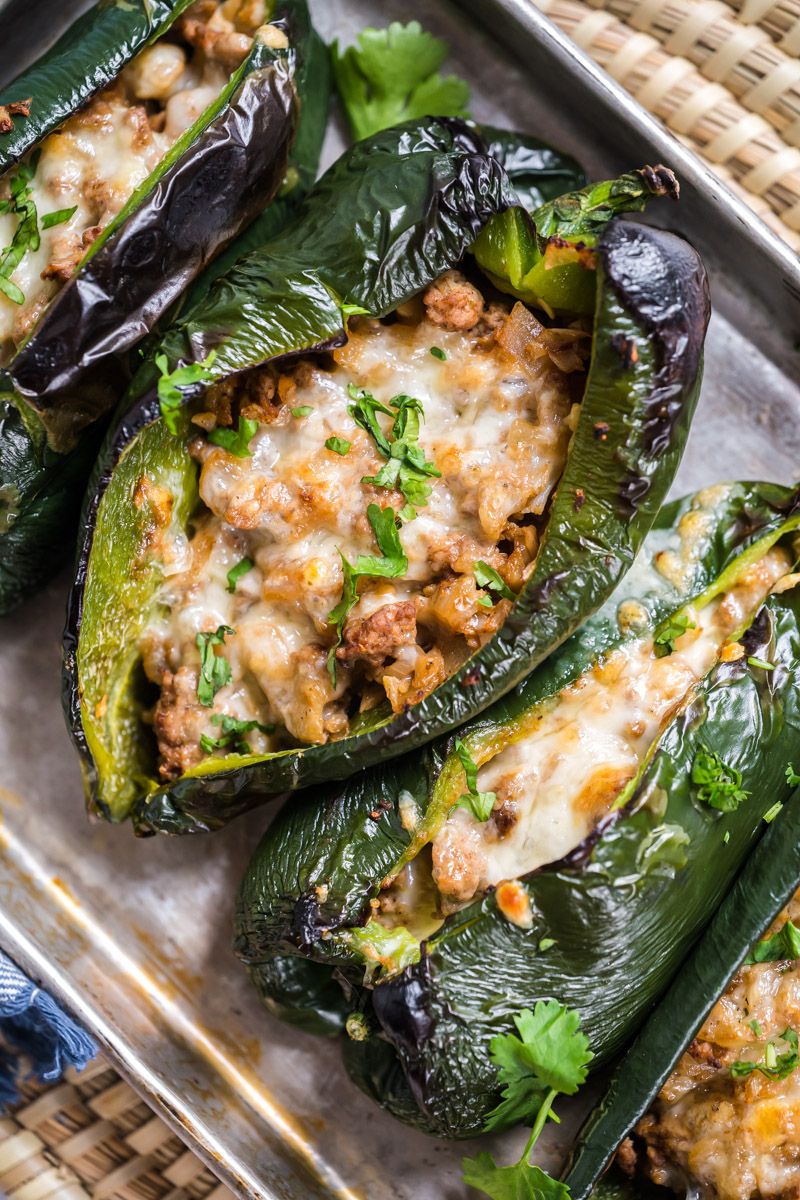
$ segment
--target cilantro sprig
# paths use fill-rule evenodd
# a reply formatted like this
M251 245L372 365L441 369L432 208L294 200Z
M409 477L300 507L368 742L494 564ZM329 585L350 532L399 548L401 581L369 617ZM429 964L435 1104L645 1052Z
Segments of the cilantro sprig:
M233 717L226 714L214 713L210 718L212 723L221 727L221 736L215 739L203 734L200 738L200 746L207 754L212 754L221 749L229 748L237 753L246 754L252 754L252 749L248 742L244 739L244 735L254 730L258 730L266 735L275 732L275 726L271 724L264 724L255 720L245 720Z
M363 476L361 482L387 489L398 488L406 502L398 515L403 522L416 518L417 508L426 506L431 492L430 477L440 477L441 473L432 462L427 461L419 442L420 422L425 416L420 400L404 394L393 397L388 408L366 390L360 389L351 383L347 388L353 403L348 409L354 421L372 437L377 447L387 460L376 476ZM394 417L390 432L385 433L378 419L378 413Z
M477 820L483 822L487 821L491 815L496 799L496 793L490 791L482 792L478 790L477 781L477 765L471 756L465 744L459 739L455 739L454 746L455 752L465 772L467 787L467 792L461 795L455 807L463 807L470 811Z
M358 601L358 581L362 578L397 578L403 576L408 568L408 560L402 548L396 523L396 514L391 507L382 509L376 504L370 504L367 509L367 517L382 557L360 554L353 566L340 551L343 573L343 587L340 601L329 614L327 620L336 629L336 639L328 654L327 667L332 684L336 686L336 652L342 641L344 627L349 613Z
M185 401L187 390L199 384L211 383L213 376L210 369L217 356L213 350L200 362L194 362L169 370L169 361L166 355L162 353L155 355L155 363L160 373L157 390L161 414L168 431L175 437L180 431L179 413Z
M9 245L0 250L0 291L16 305L24 304L25 294L10 278L27 253L37 251L41 244L40 221L31 186L38 164L41 152L36 150L28 163L21 163L9 180L10 198L0 200L0 214L9 214L18 217L18 224ZM77 210L77 205L45 214L41 219L41 229L49 229L69 220Z
M225 625L220 625L215 632L201 632L196 635L196 644L200 653L200 672L197 688L197 695L201 704L206 707L211 707L217 692L231 681L232 673L230 664L224 656L216 650L224 646L226 635L235 635L235 630Z
M416 20L404 25L395 21L386 29L366 28L358 37L355 45L342 51L337 40L332 47L332 60L336 85L354 136L358 140L413 117L434 116L468 116L469 88L464 81L453 75L442 77L439 72L448 51L446 43L423 30Z
M654 646L656 657L662 657L667 656L674 652L676 640L688 630L696 628L696 624L690 621L687 613L679 613L664 621L656 631L654 638Z
M766 1043L763 1060L755 1062L750 1060L740 1060L730 1065L730 1074L735 1078L747 1077L757 1071L770 1080L783 1080L793 1073L800 1062L800 1049L798 1035L794 1029L787 1027L778 1038L788 1047L780 1054L773 1040Z
M697 789L697 796L700 801L721 812L727 813L734 812L751 793L742 788L742 775L740 771L724 762L718 754L701 744L696 752L692 764L691 778Z
M511 1166L502 1167L486 1152L462 1160L464 1182L496 1200L569 1200L569 1189L537 1166L530 1164L529 1156L548 1119L559 1120L552 1107L557 1095L573 1095L585 1080L589 1063L593 1057L586 1036L581 1032L579 1015L554 1000L538 1001L534 1010L525 1009L513 1018L520 1037L508 1034L492 1038L489 1049L490 1058L497 1068L503 1099L488 1116L485 1127L487 1132L519 1121L533 1121L533 1126L521 1158Z

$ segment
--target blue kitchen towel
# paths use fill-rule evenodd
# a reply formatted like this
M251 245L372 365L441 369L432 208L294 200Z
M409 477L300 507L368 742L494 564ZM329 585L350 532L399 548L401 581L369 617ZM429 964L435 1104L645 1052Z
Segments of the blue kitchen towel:
M0 950L0 1038L5 1045L0 1044L0 1109L17 1098L16 1084L23 1066L17 1056L24 1056L30 1063L33 1074L43 1082L56 1081L67 1066L82 1067L99 1052L94 1040L63 1011L48 994L33 984L25 974Z

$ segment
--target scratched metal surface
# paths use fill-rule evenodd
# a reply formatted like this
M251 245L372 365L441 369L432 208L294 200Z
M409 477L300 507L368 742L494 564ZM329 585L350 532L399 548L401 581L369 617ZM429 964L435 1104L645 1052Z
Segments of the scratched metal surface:
M230 950L233 893L251 849L269 817L264 809L217 835L189 840L135 840L128 829L91 825L84 819L79 774L62 723L59 701L59 644L66 580L62 577L0 628L0 943L82 1017L131 1081L237 1193L262 1200L330 1200L334 1196L381 1200L455 1200L463 1195L458 1162L466 1147L440 1144L399 1126L360 1095L341 1070L338 1046L285 1029L262 1012ZM471 0L455 7L442 0L311 0L322 33L347 39L362 25L417 15L453 45L452 65L473 82L475 117L535 131L581 156L596 176L657 158L679 166L686 200L658 215L682 230L707 254L717 311L710 334L703 395L678 486L685 489L736 475L788 480L800 473L800 394L795 346L800 325L800 272L792 256L686 152L571 49L526 0ZM0 0L4 21L2 73L10 62L21 67L80 5L38 0L34 24L25 0ZM575 1117L551 1133L550 1158L562 1149ZM508 1157L521 1139L511 1134L494 1145ZM503 37L519 57L514 63L492 38ZM325 150L329 160L342 145L335 130Z

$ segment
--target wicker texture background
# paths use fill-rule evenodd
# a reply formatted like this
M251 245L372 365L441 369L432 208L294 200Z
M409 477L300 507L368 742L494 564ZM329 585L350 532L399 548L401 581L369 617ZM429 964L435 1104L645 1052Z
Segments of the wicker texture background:
M719 174L796 250L800 245L800 0L648 0L536 0L540 9L626 89L686 143L707 159Z
M216 1179L148 1107L101 1055L79 1074L70 1069L61 1083L44 1088L34 1084L26 1084L21 1102L10 1115L0 1119L0 1193L10 1200L234 1200L233 1194Z

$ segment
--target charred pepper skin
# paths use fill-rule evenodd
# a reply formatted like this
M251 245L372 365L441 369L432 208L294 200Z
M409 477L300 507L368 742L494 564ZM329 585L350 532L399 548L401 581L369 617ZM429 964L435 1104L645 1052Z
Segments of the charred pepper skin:
M366 923L383 882L405 861L415 835L404 824L402 806L414 802L422 826L452 746L446 738L418 753L286 805L256 852L240 888L235 946L269 1009L283 1018L313 1029L318 996L325 994L316 1031L331 1033L332 1000L327 984L340 982L339 1027L353 1010L363 1013L371 1038L344 1041L347 1068L361 1088L402 1119L443 1137L473 1136L499 1097L487 1049L492 1035L513 1031L512 1015L538 999L554 998L578 1010L600 1067L627 1042L676 971L764 830L763 814L771 803L789 795L784 768L800 752L800 587L769 596L744 635L744 656L713 668L659 737L623 808L612 812L571 855L521 878L534 920L528 931L505 919L492 892L454 914L422 945L420 961L373 986L365 982L363 963L337 934ZM624 638L617 620L618 601L635 598L646 609L650 629L710 587L744 554L759 553L800 526L800 491L764 484L734 484L715 505L689 577L677 591L663 579L633 572L618 593L528 680L459 734L463 738L487 736L522 719L525 712L569 684ZM691 780L694 753L704 741L740 772L749 798L724 816L696 800ZM669 877L645 874L627 892L614 881L636 874L639 849L657 823L679 826L687 835L686 862ZM665 507L641 559L670 546L671 532L690 510L692 499ZM292 956L308 964L308 990L283 988ZM377 822L370 818L379 798L389 807ZM537 947L542 937L554 942L543 954ZM665 799L660 808L647 801L658 794ZM750 659L775 665L768 672Z
M319 39L310 23L305 0L276 0L272 23L286 34L290 48L277 52L257 39L248 57L198 123L181 138L96 241L0 376L3 427L0 431L0 495L5 519L0 529L0 615L13 609L68 556L82 493L103 430L92 427L105 420L127 384L125 354L141 340L194 279L276 195L287 175L287 162L295 166L297 197L310 183L328 111L326 65L313 80L308 75L309 59L320 65ZM84 16L45 57L10 87L28 89L34 98L29 118L16 118L11 131L0 135L0 166L6 169L110 80L142 46L165 31L187 4L101 5ZM98 58L87 76L86 53L95 46ZM279 201L285 220L288 201Z

